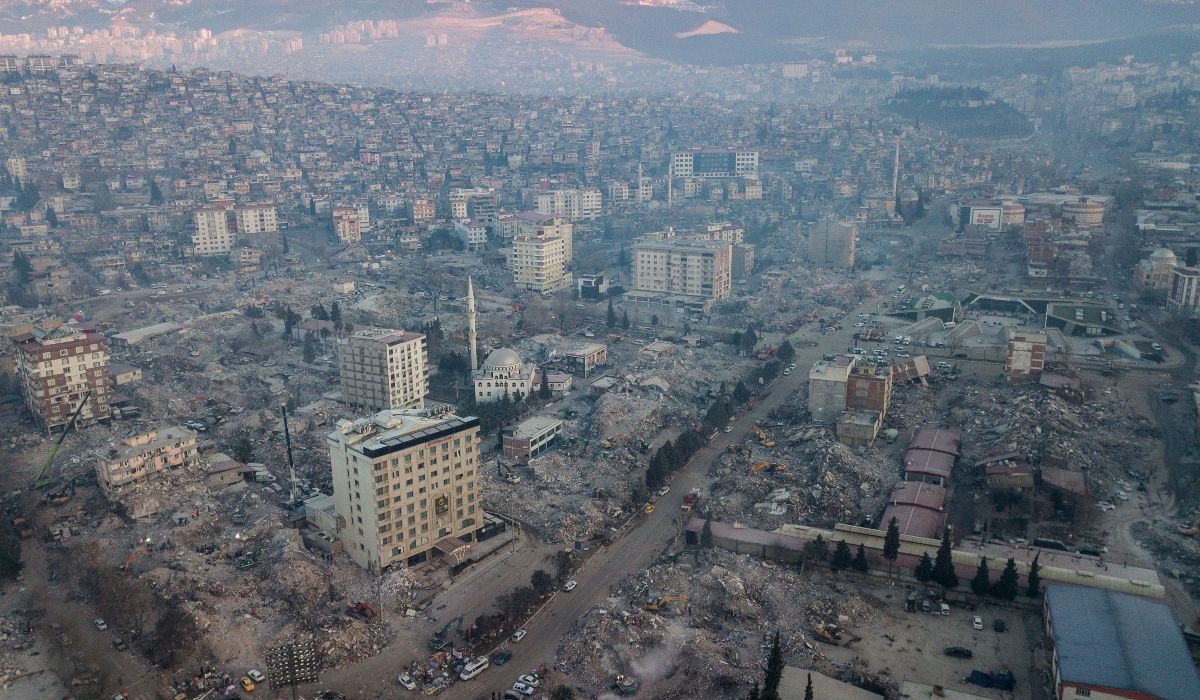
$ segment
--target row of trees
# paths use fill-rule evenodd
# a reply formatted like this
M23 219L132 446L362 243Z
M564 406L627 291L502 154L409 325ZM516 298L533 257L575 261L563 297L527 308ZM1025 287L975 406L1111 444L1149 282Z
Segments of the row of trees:
M928 553L923 553L914 572L915 578L921 583L932 582L946 590L958 588L959 578L952 563L952 550L949 531L947 531L939 548L936 559L931 560ZM990 574L986 557L982 557L975 576L971 582L971 590L977 595L988 596L1007 601L1013 600L1019 592L1019 577L1016 567L1015 559L1010 558L997 581L993 583L990 579ZM1040 594L1040 566L1036 555L1030 569L1025 595L1033 599Z
M684 466L698 450L704 446L704 439L693 430L683 432L674 442L669 441L656 451L651 459L646 472L646 486L651 489L657 488L665 483L675 471Z

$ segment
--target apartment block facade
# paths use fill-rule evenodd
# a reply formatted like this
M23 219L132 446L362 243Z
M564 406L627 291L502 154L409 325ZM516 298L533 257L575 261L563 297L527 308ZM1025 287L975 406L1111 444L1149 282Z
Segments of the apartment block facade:
M729 298L731 291L731 279L732 246L726 241L677 238L669 231L664 233L645 234L637 239L633 246L633 288L638 291L719 299Z
M27 408L38 423L47 430L67 424L88 391L92 392L80 413L80 421L100 420L110 418L111 385L107 338L88 327L64 325L48 330L36 326L32 332L13 337L17 349L17 370Z
M356 332L340 347L338 359L343 398L350 406L375 411L397 408L421 408L428 388L425 366L427 362L426 338L423 334L387 329L374 329Z
M237 231L238 235L253 235L271 233L276 233L279 229L276 208L272 205L245 205L234 208Z
M397 563L411 565L427 560L435 549L445 555L463 551L485 520L478 485L479 418L411 409L381 411L368 419L338 421L336 430L327 436L340 538L347 553L360 566L376 572Z
M205 207L194 210L193 215L195 229L192 235L193 254L199 256L227 256L235 240L235 236L229 231L227 214L225 209L220 207Z

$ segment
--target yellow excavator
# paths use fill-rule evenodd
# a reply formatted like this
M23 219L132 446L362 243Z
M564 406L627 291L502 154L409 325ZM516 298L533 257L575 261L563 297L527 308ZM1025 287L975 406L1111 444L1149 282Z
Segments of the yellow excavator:
M1200 533L1200 514L1198 514L1191 522L1189 527L1178 526L1179 534L1187 536L1194 536Z
M123 571L128 571L131 564L138 556L147 554L147 551L142 547L138 547L132 552L126 560L122 568Z
M629 436L625 434L614 435L611 439L602 442L600 446L604 449L612 449L619 441L625 441Z
M838 646L841 638L841 631L838 625L821 622L814 630L817 640L831 645Z
M687 595L664 595L656 602L652 600L647 602L643 607L646 611L658 612L662 606L671 601L677 601L681 602L681 611L686 614L687 600Z
M769 462L762 462L749 468L748 474L753 474L760 470L767 469L772 472L782 472L787 470L786 465L780 464L773 464Z
M754 434L760 439L760 444L764 447L774 447L776 443L770 439L766 433L762 429L757 426L752 426L751 429Z

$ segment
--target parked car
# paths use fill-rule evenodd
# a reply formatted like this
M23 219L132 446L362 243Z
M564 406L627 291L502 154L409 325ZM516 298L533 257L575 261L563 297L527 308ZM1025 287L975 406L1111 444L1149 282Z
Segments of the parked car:
M247 672L247 676L251 678L255 683L262 683L267 681L266 677L262 673L255 669L252 669Z
M994 620L993 628L996 632L1001 633L1006 631L1006 623L1001 619L998 618Z
M570 580L563 585L563 591L568 592L572 591L577 585L577 582L574 580Z
M523 683L532 688L536 688L539 684L539 680L530 675L521 675L518 679L519 682Z
M526 696L531 696L536 691L531 687L521 682L517 682L512 686L513 690Z
M946 603L939 603L940 607L940 614L946 616L950 615L950 606Z
M255 685L253 681L247 676L243 676L240 680L240 685L245 691L250 692L255 689Z
M120 652L126 650L128 647L126 643L121 639L114 639L112 643L115 649Z
M519 642L527 635L527 631L523 629L518 629L511 637L511 641L515 642Z
M497 666L501 666L511 659L513 655L511 651L505 650L496 655L493 660Z
M945 654L954 658L965 659L971 659L973 656L973 652L969 649L962 647L947 647L944 651Z
M414 690L418 687L409 674L406 673L399 676L398 681L402 687L403 687L407 690Z
M972 625L974 629L979 630L983 630L983 620L981 616L974 616L972 619Z
M108 629L106 622L102 619L95 619L93 623L99 630L103 631Z
M670 490L670 486L663 486L656 492L658 496L662 497L666 495Z

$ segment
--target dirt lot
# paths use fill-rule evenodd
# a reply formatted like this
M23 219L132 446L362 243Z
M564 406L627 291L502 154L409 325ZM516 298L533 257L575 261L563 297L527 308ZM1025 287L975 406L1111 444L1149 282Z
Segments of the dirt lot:
M907 680L956 689L991 698L1047 698L1041 669L1046 664L1041 641L1042 618L1040 614L986 605L974 611L953 607L949 616L904 611L904 604L908 591L902 587L862 586L863 596L883 601L882 614L864 626L851 629L864 639L848 648L821 644L815 649L835 664L848 664L857 659L873 671L888 670L887 674L899 681ZM968 685L964 680L972 670L997 671L1011 670L1016 680L1015 692L1010 693ZM946 657L944 648L958 645L972 650L975 658L967 660ZM998 634L993 628L994 619L1003 619L1008 630ZM971 628L974 614L983 617L984 630Z

